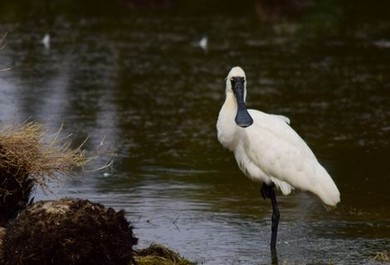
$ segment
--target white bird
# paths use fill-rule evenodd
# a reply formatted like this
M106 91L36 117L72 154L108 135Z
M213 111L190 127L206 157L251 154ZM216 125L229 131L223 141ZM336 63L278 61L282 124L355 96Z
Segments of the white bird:
M273 261L277 261L276 250L276 238L279 219L279 211L275 195L274 187L278 188L286 196L295 188L304 191L308 191L318 196L325 205L334 206L340 201L340 193L334 182L326 170L320 164L311 150L301 137L289 126L289 119L283 116L270 114L251 109L247 110L245 103L247 91L246 86L246 75L242 68L233 66L226 79L226 99L219 113L217 124L218 140L222 145L234 153L238 166L245 175L255 181L263 183L261 193L264 199L271 199L273 209L272 220L271 252Z
M199 42L199 47L203 49L203 50L207 50L208 44L208 38L207 36L203 36L201 40Z
M50 47L50 36L47 32L42 39L41 42L46 49L49 49Z

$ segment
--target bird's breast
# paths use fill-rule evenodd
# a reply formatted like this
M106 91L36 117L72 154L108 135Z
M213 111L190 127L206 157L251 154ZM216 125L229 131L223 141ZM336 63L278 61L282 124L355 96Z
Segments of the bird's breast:
M236 107L229 104L224 103L219 114L217 122L217 134L219 142L226 148L227 148L233 152L237 144L237 140L240 138L237 135L238 126L235 124L234 119L236 112Z
M218 139L219 141L224 147L229 149L230 151L234 151L237 145L237 137L235 137L236 133L235 126L228 123L219 122L218 124L217 122Z

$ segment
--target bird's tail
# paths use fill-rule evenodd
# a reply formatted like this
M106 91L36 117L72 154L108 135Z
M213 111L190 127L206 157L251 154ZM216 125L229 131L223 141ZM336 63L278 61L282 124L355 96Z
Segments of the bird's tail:
M323 202L325 205L335 207L340 201L340 193L336 185L326 170L321 166L321 167L317 173L317 177L318 177L320 181L317 181L316 184L311 191L319 197Z

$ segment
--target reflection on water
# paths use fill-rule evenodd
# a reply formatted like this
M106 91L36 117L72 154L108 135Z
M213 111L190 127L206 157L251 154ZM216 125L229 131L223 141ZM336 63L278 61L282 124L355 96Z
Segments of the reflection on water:
M46 49L40 42L47 29L41 22L27 21L12 19L0 22L0 32L8 32L6 47L0 51L0 67L12 67L12 71L0 72L0 122L31 119L43 122L54 131L64 122L66 132L72 132L74 141L80 142L89 135L88 149L94 150L100 145L116 153L113 169L105 172L86 172L81 179L72 179L53 186L54 194L37 193L36 198L41 199L74 196L86 198L125 210L134 224L142 247L154 241L166 244L187 257L205 264L264 264L269 262L270 216L270 203L259 198L259 185L254 185L240 173L231 154L220 146L216 139L215 121L224 96L224 78L231 66L240 65L247 71L248 80L249 106L289 116L293 126L308 142L334 178L342 193L342 204L333 212L324 211L318 200L300 192L288 197L280 197L281 219L278 245L280 260L293 264L344 263L354 264L367 262L375 253L388 248L390 243L389 171L388 167L390 131L389 93L390 49L376 43L389 41L388 30L390 25L383 22L348 28L325 35L304 23L277 23L262 25L254 18L215 16L198 17L174 15L167 17L160 13L145 13L116 18L91 17L75 20L58 17L52 21L50 49ZM192 44L206 34L210 43L206 52ZM98 160L95 167L105 162Z

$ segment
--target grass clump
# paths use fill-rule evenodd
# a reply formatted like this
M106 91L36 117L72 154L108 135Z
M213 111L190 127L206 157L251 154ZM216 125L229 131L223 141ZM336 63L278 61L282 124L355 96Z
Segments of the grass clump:
M87 162L84 152L79 148L75 150L71 149L69 143L63 143L59 138L60 130L54 135L50 135L41 125L34 122L30 122L20 125L13 125L0 129L0 225L4 225L11 219L15 217L20 210L24 209L28 203L33 186L37 185L45 188L49 179L55 180L59 175L63 175L70 172L75 168L83 166Z
M135 260L138 265L195 265L196 263L191 262L187 260L182 257L177 253L159 244L152 243L148 248L136 251L135 250L134 256Z
M375 261L380 262L390 263L390 251L389 251L383 250L385 251L378 252L374 258Z

